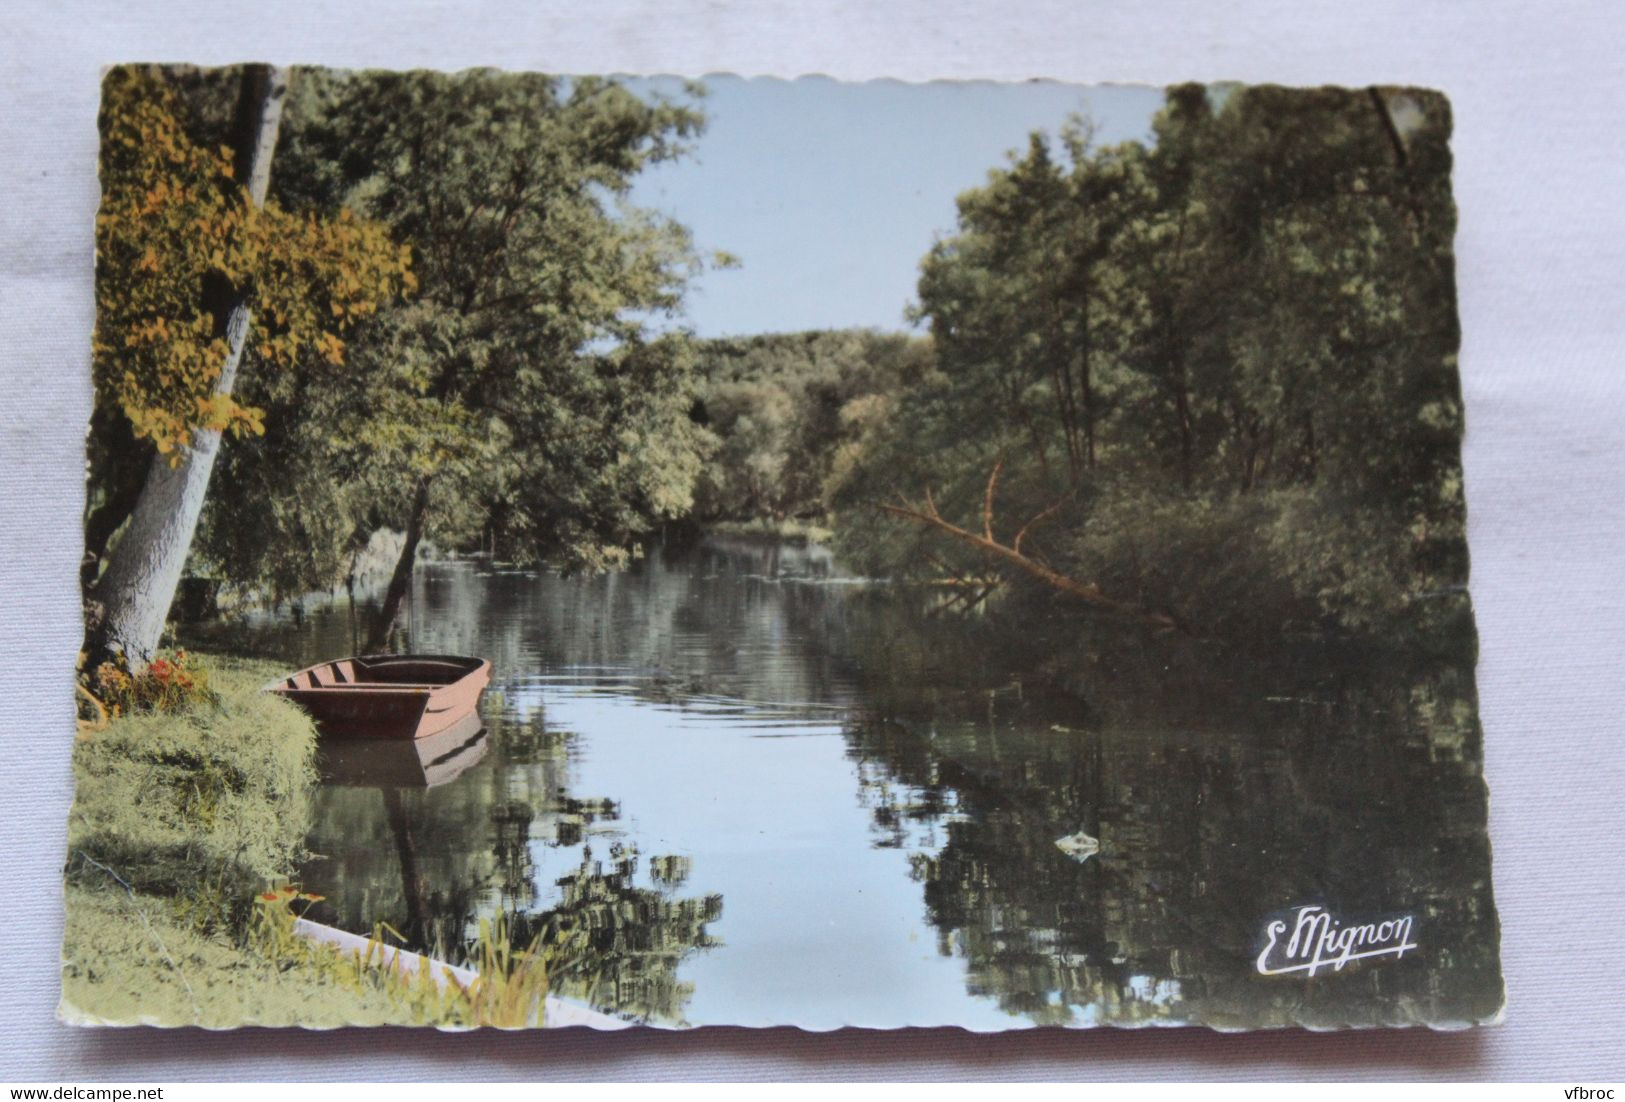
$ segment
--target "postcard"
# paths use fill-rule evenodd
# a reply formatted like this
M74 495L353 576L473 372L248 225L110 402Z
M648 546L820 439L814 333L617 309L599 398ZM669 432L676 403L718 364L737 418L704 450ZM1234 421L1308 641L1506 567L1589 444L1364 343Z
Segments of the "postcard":
M1224 1030L1493 1024L1503 1009L1468 581L1448 99L1429 89L794 81L130 65L104 74L80 667L60 1015L74 1024L671 1028L711 1025L840 1028L1201 1025Z

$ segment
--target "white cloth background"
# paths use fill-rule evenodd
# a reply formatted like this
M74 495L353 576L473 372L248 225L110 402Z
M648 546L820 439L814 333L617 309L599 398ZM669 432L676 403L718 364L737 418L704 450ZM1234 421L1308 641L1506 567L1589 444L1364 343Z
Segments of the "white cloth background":
M0 892L6 898L0 1080L627 1078L1529 1078L1572 1081L1625 1078L1625 934L1620 798L1625 789L1622 566L1622 256L1625 252L1625 163L1619 110L1625 103L1624 16L1609 2L1264 0L1129 4L1116 0L900 0L883 11L860 3L726 4L696 0L599 0L591 5L376 1L337 3L183 0L165 4L13 1L0 9L0 636L0 729L11 764L0 788ZM1468 1033L1215 1034L1199 1030L971 1035L954 1030L810 1035L791 1030L431 1036L402 1030L329 1032L77 1031L54 1023L65 817L70 797L71 671L79 637L76 582L88 368L99 66L126 59L223 63L262 60L361 66L753 74L1170 82L1191 79L1437 86L1454 100L1470 538L1482 652L1480 683L1509 1007L1505 1026Z

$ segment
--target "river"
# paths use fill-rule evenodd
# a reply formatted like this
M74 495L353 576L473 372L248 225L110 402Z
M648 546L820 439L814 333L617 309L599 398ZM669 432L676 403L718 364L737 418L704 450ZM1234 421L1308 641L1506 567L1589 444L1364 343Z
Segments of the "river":
M1471 660L1349 660L1302 641L1283 642L1275 659L1169 655L1158 642L1100 639L1063 695L1020 671L1057 662L1057 638L1074 639L1078 612L1058 605L1015 640L940 610L938 599L846 577L825 550L717 540L651 554L626 573L576 578L454 561L419 568L409 603L411 650L484 655L495 665L482 728L423 759L329 755L311 826L304 885L329 897L315 917L364 934L387 921L416 945L456 959L483 919L502 915L515 942L570 929L580 946L558 980L563 992L653 1024L1007 1028L1043 1024L1359 1025L1479 1021L1494 1014L1502 995ZM1401 913L1414 917L1414 951L1309 976L1258 974L1266 920L1312 903L1352 922ZM238 648L299 664L354 652L355 622L342 601L300 615L262 618L235 637ZM1057 845L1082 833L1099 846Z

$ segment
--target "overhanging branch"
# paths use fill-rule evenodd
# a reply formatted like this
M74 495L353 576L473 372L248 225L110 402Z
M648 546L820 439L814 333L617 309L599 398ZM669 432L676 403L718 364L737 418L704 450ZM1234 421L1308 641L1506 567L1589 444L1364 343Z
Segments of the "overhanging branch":
M994 466L987 482L983 505L983 533L979 534L955 524L942 516L930 488L925 489L925 506L916 508L899 495L899 504L880 504L879 508L890 514L942 532L998 561L1006 563L1058 590L1091 606L1162 628L1185 630L1172 615L1113 598L1103 593L1097 583L1086 583L1064 575L1021 551L1020 543L1032 527L1056 512L1062 502L1056 502L1026 522L1011 545L1001 544L993 535L993 506L997 480L1003 462L1001 458Z

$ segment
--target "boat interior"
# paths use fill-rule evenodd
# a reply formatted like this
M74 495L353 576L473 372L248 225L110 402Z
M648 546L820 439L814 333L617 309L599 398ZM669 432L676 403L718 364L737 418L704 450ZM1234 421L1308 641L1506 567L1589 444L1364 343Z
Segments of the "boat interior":
M477 670L482 660L470 658L410 655L368 657L338 660L314 665L285 678L285 688L295 690L358 687L432 688L449 684Z

